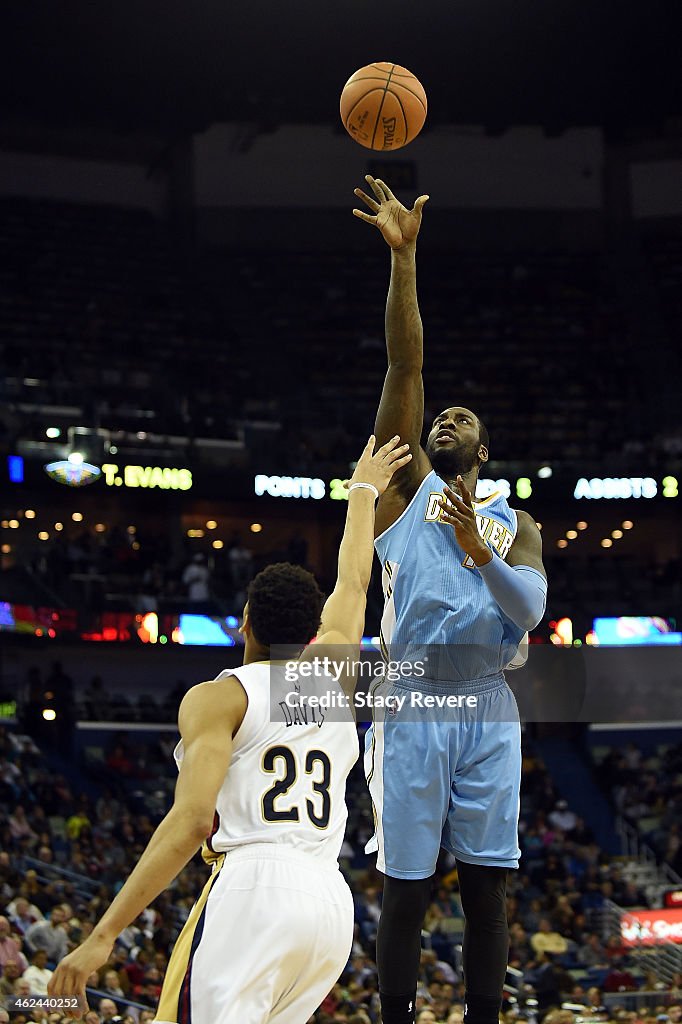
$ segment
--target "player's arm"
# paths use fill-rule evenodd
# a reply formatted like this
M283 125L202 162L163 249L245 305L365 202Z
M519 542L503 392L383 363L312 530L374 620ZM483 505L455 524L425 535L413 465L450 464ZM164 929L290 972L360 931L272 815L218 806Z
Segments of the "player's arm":
M157 828L135 868L110 906L84 943L61 961L50 979L47 991L51 997L79 996L85 1006L85 984L89 975L107 961L116 937L138 917L169 885L194 855L211 830L218 793L226 774L232 752L232 737L246 712L247 698L241 684L231 679L224 684L204 683L192 688L183 699L179 714L179 729L183 740L184 756L177 781L173 805Z
M547 575L542 559L542 539L540 531L533 517L527 512L523 510L516 510L518 524L517 535L509 551L506 561L510 566L528 566L547 579Z
M424 398L422 374L423 354L423 328L418 305L416 279L416 239L421 224L422 210L429 196L418 197L412 210L407 210L396 198L384 182L367 175L366 180L375 198L356 188L355 193L372 211L371 215L356 209L352 212L358 217L377 227L391 249L391 274L386 306L385 325L388 365L375 425L375 432L378 444L383 444L396 433L409 445L414 460L393 484L409 499L431 468L426 455L420 447L424 412Z
M476 522L471 495L462 477L457 477L458 494L446 486L446 500L441 502L442 520L453 525L459 545L470 555L493 597L503 612L519 627L527 631L535 628L541 620L545 609L547 590L547 580L542 558L541 534L531 516L523 511L517 511L518 523L517 535L505 560L496 556L480 536Z
M375 439L372 435L357 465L349 484L348 506L344 531L339 551L337 580L333 591L323 607L317 641L306 648L300 660L313 660L327 655L333 657L327 648L334 646L337 657L347 658L356 654L348 649L357 648L363 635L367 591L370 582L373 554L375 501L386 489L395 472L410 462L412 457L406 444L402 444L396 435L374 453ZM354 683L349 679L344 689L354 689Z

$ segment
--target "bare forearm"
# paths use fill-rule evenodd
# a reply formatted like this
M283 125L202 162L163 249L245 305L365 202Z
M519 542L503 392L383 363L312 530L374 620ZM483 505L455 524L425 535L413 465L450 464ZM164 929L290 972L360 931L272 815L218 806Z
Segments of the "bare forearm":
M178 812L171 808L156 830L138 863L119 893L94 929L94 933L113 940L141 914L159 894L165 890L195 854L201 843L196 830L187 828Z
M421 369L423 361L423 330L417 298L416 275L416 246L412 244L391 252L391 275L385 314L385 329L389 366L394 367L409 367Z
M374 514L375 498L373 492L364 488L356 488L350 492L345 528L339 551L338 566L338 578L340 582L350 583L366 594L370 580L373 557L374 525L375 513Z

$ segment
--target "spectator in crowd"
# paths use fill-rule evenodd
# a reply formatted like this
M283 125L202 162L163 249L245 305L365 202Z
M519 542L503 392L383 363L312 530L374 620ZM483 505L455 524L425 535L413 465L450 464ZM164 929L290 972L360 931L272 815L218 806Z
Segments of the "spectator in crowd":
M33 953L29 967L23 972L23 978L29 982L32 995L46 996L48 983L53 971L47 968L47 953L44 949L39 948Z
M119 1012L116 1004L111 998L101 998L98 1009L102 1024L110 1024L113 1018L119 1016Z
M511 923L509 930L510 938L510 950L509 961L512 966L517 966L524 965L534 958L528 935L519 920Z
M585 1002L590 1013L600 1014L606 1012L606 1007L604 1006L602 994L600 988L596 986L592 986L587 990Z
M533 980L534 987L537 995L538 1009L543 1011L560 1006L564 992L570 991L572 980L556 961L553 954L545 951L540 955L539 964L534 973Z
M21 947L19 941L10 935L10 922L6 916L0 916L0 968L4 967L8 960L15 961L23 972L28 965L25 957L21 951Z
M617 895L617 901L618 905L624 908L628 908L641 907L646 905L646 898L643 892L638 888L634 882L628 881L623 884Z
M566 800L562 799L557 801L554 809L548 816L549 823L555 828L560 830L564 833L571 832L575 827L577 823L577 817L574 812L570 811Z
M119 976L116 970L111 969L106 971L101 989L104 992L109 996L115 998L125 998L125 993L122 988Z
M613 961L611 968L605 978L603 985L603 990L608 993L633 990L637 988L634 978L630 972L625 966L623 960L620 958Z
M33 913L37 910L39 915L39 919L43 920L46 912L54 905L54 901L41 885L38 879L37 871L32 868L25 871L23 884L20 887L20 895L25 896L29 903L30 912Z
M608 962L608 958L606 949L598 935L593 933L585 937L584 943L579 950L577 956L578 962L585 967L599 967L606 966Z
M130 960L124 967L124 972L127 976L129 985L132 989L143 984L145 973L149 965L150 957L146 950L141 948L139 949L135 958Z
M539 956L544 953L548 953L553 955L566 953L568 946L568 941L561 935L557 932L553 930L550 920L546 918L542 918L539 923L538 930L531 936L530 943L535 954Z
M63 926L66 919L64 908L60 905L56 905L52 910L47 920L31 925L26 934L26 943L30 950L44 949L49 960L57 962L65 956L68 951L68 938Z
M23 806L17 804L8 819L10 833L13 839L20 840L24 839L29 841L29 845L33 845L38 838L27 819Z
M25 935L26 931L36 922L43 920L43 915L39 908L31 903L23 896L19 896L9 904L7 909L9 918L11 924L21 935Z
M209 599L210 593L209 589L210 573L205 557L202 553L198 552L193 557L191 561L185 569L182 578L184 584L187 589L187 596L192 603L206 603Z
M91 823L88 817L82 809L78 809L75 813L68 818L66 822L66 833L70 840L79 840L84 829L90 829Z
M32 995L31 991L30 982L22 976L19 976L14 983L14 996L20 998L25 998Z
M14 994L15 986L16 981L21 977L23 972L16 960L7 960L4 965L0 979L0 1001L2 1001L8 996Z

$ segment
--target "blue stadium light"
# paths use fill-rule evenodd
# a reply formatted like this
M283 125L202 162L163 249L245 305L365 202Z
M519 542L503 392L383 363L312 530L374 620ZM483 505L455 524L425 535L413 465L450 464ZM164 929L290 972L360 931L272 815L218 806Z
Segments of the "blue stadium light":
M23 457L16 455L7 455L8 472L10 481L16 483L24 483L24 461Z
M236 646L236 639L225 630L230 628L227 620L223 620L209 616L198 614L184 613L179 616L178 628L182 638L181 643L188 646L196 645L201 646Z
M659 645L682 645L682 633L674 631L674 622L658 616L624 616L622 617L601 617L593 619L593 631L600 646L613 646L636 645L640 646Z

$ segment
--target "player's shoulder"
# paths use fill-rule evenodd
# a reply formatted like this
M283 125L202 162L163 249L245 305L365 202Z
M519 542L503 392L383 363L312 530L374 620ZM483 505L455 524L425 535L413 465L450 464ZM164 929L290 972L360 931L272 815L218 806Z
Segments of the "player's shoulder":
M524 565L535 569L542 575L546 577L546 571L542 562L542 534L534 518L524 510L514 510L518 518L516 535L508 556L508 563L514 565Z
M533 516L525 510L517 509L511 510L514 512L517 518L518 530L526 532L539 533L539 530L536 522Z
M212 680L205 681L192 686L184 696L180 706L179 719L181 725L191 717L195 721L201 720L209 722L213 719L217 721L230 720L241 711L243 716L248 700L245 689L236 675L225 675Z

